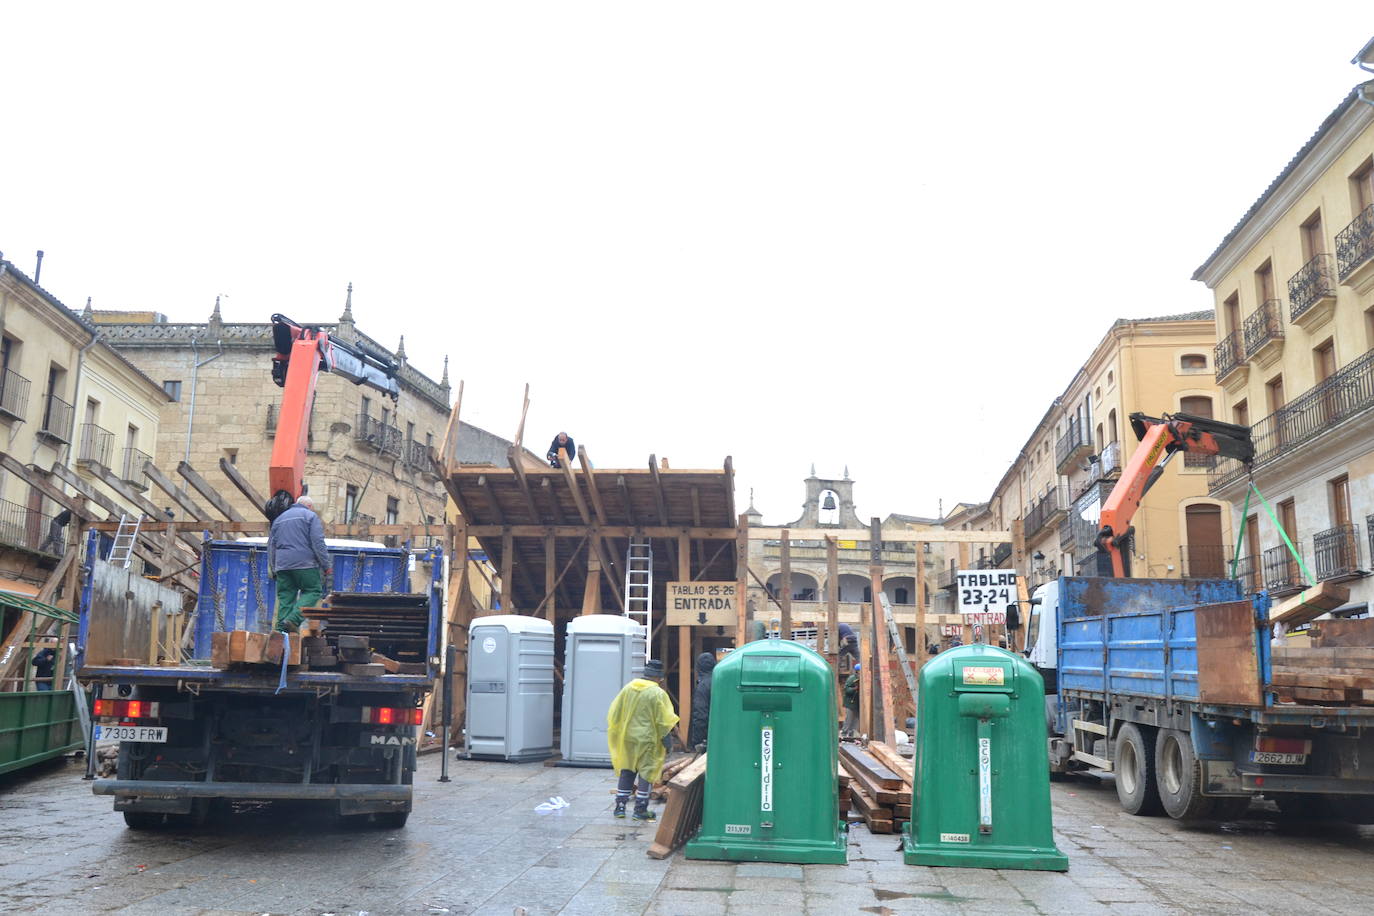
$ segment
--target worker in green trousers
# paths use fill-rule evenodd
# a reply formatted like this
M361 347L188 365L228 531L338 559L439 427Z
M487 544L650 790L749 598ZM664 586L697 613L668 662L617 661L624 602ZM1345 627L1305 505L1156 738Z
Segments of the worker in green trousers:
M275 580L278 603L273 628L286 632L296 632L303 618L300 608L317 606L328 587L332 564L326 547L322 522L314 510L313 499L303 494L292 506L272 521L268 543L268 572Z

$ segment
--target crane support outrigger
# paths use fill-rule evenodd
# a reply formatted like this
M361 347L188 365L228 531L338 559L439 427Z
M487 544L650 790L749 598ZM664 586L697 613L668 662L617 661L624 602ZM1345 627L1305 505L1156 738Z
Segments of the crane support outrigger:
M1123 550L1133 532L1131 521L1145 495L1162 474L1166 466L1176 453L1183 452L1234 458L1248 465L1254 458L1254 446L1249 427L1182 413L1168 414L1156 419L1138 412L1130 415L1131 428L1141 444L1135 451L1102 509L1097 540L1098 547L1110 556L1114 578L1126 577L1127 571Z
M271 319L275 352L272 365L272 379L284 390L269 470L269 490L272 495L265 510L271 519L302 494L304 465L311 411L319 372L326 371L340 375L358 385L367 385L396 401L400 390L395 377L399 367L388 355L371 351L359 344L349 344L331 337L327 331L298 324L281 314L274 314Z

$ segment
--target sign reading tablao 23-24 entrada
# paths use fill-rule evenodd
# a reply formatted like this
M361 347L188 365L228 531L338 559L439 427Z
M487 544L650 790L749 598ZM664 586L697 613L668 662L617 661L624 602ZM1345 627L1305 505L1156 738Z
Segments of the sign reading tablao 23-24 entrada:
M1005 625L1008 608L1017 601L1017 574L1015 570L971 570L957 572L957 605L960 613L964 615L968 623Z

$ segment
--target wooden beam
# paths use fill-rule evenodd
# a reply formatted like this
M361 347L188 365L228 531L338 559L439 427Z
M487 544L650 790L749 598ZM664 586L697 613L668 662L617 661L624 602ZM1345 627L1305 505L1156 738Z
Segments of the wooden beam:
M697 528L702 527L702 516L700 502L700 494L698 488L694 486L690 488L690 497L692 506L693 526ZM695 545L696 553L696 561L698 568L705 565L704 542L687 539L688 551ZM682 549L680 541L678 550Z
M223 516L232 522L243 522L244 518L219 492L208 484L191 465L183 461L178 463L177 472L184 479Z
M565 522L553 484L551 477L543 476L540 482L540 490L546 494L550 507L550 511L556 526L565 527Z
M120 506L103 493L95 489L64 465L55 462L53 466L53 476L72 488L82 497L104 510L113 518L129 513L129 509ZM139 539L135 546L137 555L146 562L156 565L161 565L160 555L162 547L161 539L154 540L145 524L140 530ZM183 537L191 546L191 553L184 561L178 560L179 565L192 561L199 556L199 540ZM179 576L173 582L194 591L195 587Z
M883 539L888 542L908 543L917 541L937 543L992 544L1008 542L1010 538L1010 531L974 531L892 530L884 533ZM869 538L870 532L867 528L851 529L800 529L792 528L789 534L794 541L805 540L821 541L827 536L842 540L864 540ZM754 527L749 530L751 539L777 540L781 535L782 529L777 527Z
M582 616L601 613L600 585L601 567L596 551L589 541L586 578L582 604Z
M454 405L451 410L442 441L438 463L439 467L439 476L446 479L451 475L458 465L456 452L461 428L460 417L464 386L464 382L460 379Z
M530 388L528 381L524 388L524 393L520 418L513 442L515 448L519 449L523 448L523 435L528 411L530 404L529 392Z
M925 589L924 574L924 543L915 541L914 592L917 641L915 656L915 670L919 673L927 658L926 614L924 596Z
M530 514L531 522L539 522L541 514L536 507L533 495L528 483L524 468L518 457L516 447L512 446L507 451L507 457L508 463L515 475L517 483L525 500L527 508ZM492 499L490 488L488 488L488 496Z
M623 505L625 516L632 527L638 527L631 497L626 479L623 475L617 475L617 485Z
M736 538L737 563L736 568L737 622L735 646L740 648L747 643L748 620L747 593L749 575L748 556L749 529L747 514L740 514L737 519Z
M792 640L792 578L790 546L790 538L788 530L784 529L782 534L780 555L781 565L781 610L779 638L786 640Z
M654 486L654 494L657 513L660 524L666 526L670 525L663 483L656 455L650 455L648 466Z
M0 467L23 480L44 496L73 512L76 517L88 519L95 518L85 502L71 496L49 482L45 473L33 466L24 465L8 453L0 452Z
M144 465L143 471L150 481L168 496L188 515L193 519L203 521L208 517L208 513L197 504L186 494L151 461L147 460Z
M502 538L501 578L500 607L504 614L512 614L516 612L513 594L514 590L514 584L513 567L515 550L513 536L507 532Z
M219 461L220 469L230 481L261 514L266 517L265 507L267 502L256 489L243 476L234 465L225 458L221 457Z
M691 658L692 626L678 626L678 690L679 712L681 729L680 736L683 746L689 750L688 739L690 727L692 692L692 675L695 660ZM680 535L678 551L679 563L677 570L678 581L691 581L690 542L686 535Z
M616 603L623 606L624 602L622 593L617 580L618 571L613 559L608 552L597 522L593 517L586 501L583 497L565 449L560 449L559 453L561 474L569 489L578 512L584 523L593 529L593 547L599 558L601 567L607 574L607 582L610 587Z
M731 456L726 456L724 463L724 476L723 485L727 515L731 518L735 517L734 480L734 470Z
M1021 648L1024 652L1028 645L1030 626L1033 609L1031 605L1027 581L1026 547L1024 533L1024 521L1017 517L1011 521L1012 535L1012 568L1017 574L1017 599L1022 641ZM1008 646L1015 652L1014 634L1008 634Z
M481 487L485 492L493 514L496 516L498 524L503 528L503 536L507 523L505 513L500 504L490 480L486 475L480 475L477 482L479 487Z
M838 666L839 639L838 630L838 599L839 595L837 542L834 538L826 537L827 561L827 576L826 599L827 605L826 628L826 642L828 655L833 657L833 663Z
M880 740L886 740L892 736L894 709L889 658L891 651L886 617L881 604L883 593L882 534L880 519L873 517L870 524L871 561L870 572L874 614L875 662L880 693L879 702L874 706L881 710L881 719L875 718L873 735Z
M553 623L557 618L557 603L555 597L558 581L556 570L556 538L551 534L546 534L544 542L545 564L545 591L543 617Z
M593 470L589 454L585 447L579 448L578 457L583 479L586 483L594 520L599 529L603 529L609 518ZM620 556L620 545L603 533L599 537L602 543L603 564L609 558L611 561L607 568L612 574L621 577L625 575L618 570L614 560ZM623 607L623 593L618 584L618 579L612 579L614 591Z
M161 508L131 487L102 465L92 463L90 472L132 505L152 518L164 517ZM192 550L192 556L198 556L201 543L200 539L188 533L178 532L177 538ZM55 464L55 469L61 466Z

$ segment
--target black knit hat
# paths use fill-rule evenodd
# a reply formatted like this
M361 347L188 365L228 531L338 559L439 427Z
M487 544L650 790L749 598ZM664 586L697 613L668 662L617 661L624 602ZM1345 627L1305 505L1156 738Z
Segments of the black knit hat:
M664 673L664 669L662 661L658 659L651 659L645 662L643 671L644 677L648 679L657 679L663 677Z

